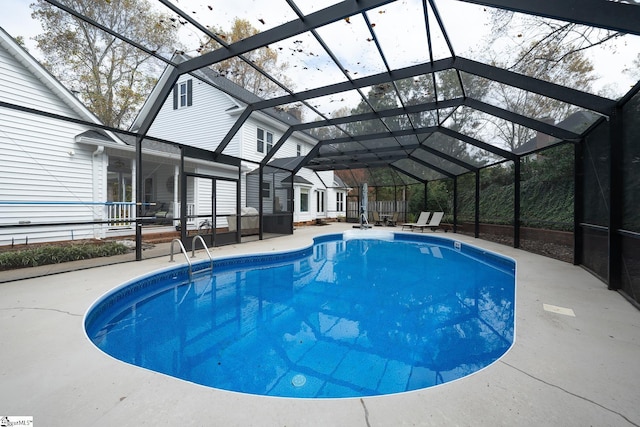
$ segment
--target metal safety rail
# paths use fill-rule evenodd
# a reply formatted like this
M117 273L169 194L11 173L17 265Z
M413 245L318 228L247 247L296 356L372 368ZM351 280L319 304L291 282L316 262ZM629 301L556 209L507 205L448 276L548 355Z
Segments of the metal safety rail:
M195 235L192 241L192 258L196 257L195 256L196 242L200 241L202 245L206 252L210 262L210 267L207 269L199 270L202 271L206 271L208 270L213 271L213 260L210 252L204 240L201 235Z
M180 239L176 238L171 241L170 252L170 262L174 262L174 243L177 242L188 264L189 279L191 282L193 274L192 263L185 248ZM206 252L210 262L210 267L199 271L213 271L213 260L204 240L201 235L195 235L192 241L192 254L191 258L195 258L195 250L196 242L199 241L203 244L202 245Z

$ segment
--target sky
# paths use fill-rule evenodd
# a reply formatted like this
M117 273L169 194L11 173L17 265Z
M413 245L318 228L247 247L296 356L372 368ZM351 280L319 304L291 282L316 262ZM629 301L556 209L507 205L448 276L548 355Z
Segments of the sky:
M411 18L420 19L419 13L405 13L413 5L422 3L418 0L402 0L369 13L370 20L377 25L374 29L393 69L424 61L428 59L424 34L412 32ZM196 18L204 24L228 28L235 17L240 15L260 30L265 30L296 18L295 14L287 6L285 14L282 8L274 7L275 2L260 0L174 0L176 5ZM384 67L375 51L374 44L365 42L364 21L361 17L354 17L349 23L339 22L326 29L318 29L320 33L351 73L359 73L357 77L384 71ZM481 42L490 29L487 21L488 15L481 6L452 0L435 0L443 19L457 55L470 58L482 51ZM610 91L615 98L625 93L635 82L630 75L620 71L630 68L633 60L640 54L640 37L627 36L623 39L600 47L587 50L596 67L596 73L609 77L597 83L596 91ZM40 57L32 38L42 30L37 21L31 20L29 4L34 0L2 0L3 7L0 16L0 25L12 36L23 36L30 52L36 59ZM338 0L297 0L303 13L309 13L339 2ZM316 86L332 83L332 75L322 68L322 62L317 57L319 71L314 74L308 71L306 80L315 82ZM180 34L187 52L195 50L200 43L193 30L186 29ZM287 60L303 69L313 63L314 58L301 58L292 55ZM307 53L321 50L309 36ZM283 42L277 46L284 52L290 46ZM446 51L443 38L435 41ZM353 40L349 43L342 43L345 35ZM352 42L361 38L362 43ZM300 71L293 67L292 72Z

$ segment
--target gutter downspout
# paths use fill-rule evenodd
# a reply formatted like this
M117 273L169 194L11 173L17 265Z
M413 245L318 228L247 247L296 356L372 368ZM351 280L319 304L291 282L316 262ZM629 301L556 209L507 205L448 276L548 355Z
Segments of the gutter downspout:
M92 165L93 183L92 182L93 192L93 200L95 201L102 200L102 192L104 183L100 180L102 171L102 168L98 168L96 165L97 157L103 154L105 150L103 145L99 145L92 153L91 161ZM104 206L94 205L93 211L94 221L102 221L104 218ZM94 225L94 238L101 239L105 237L103 234L103 225ZM95 185L100 182L102 185Z

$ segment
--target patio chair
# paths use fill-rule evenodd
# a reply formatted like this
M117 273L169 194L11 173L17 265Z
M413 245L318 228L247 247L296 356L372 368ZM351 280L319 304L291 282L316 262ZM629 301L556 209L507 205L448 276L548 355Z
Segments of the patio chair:
M374 225L380 226L383 225L378 212L377 211L373 211L372 213L374 222Z
M396 226L399 214L398 212L394 212L391 218L389 220L388 218L387 225L390 226Z
M429 219L430 213L431 212L427 212L423 211L418 218L418 220L414 223L403 223L402 226L402 230L404 230L406 226L407 227L412 230L414 226L417 226L426 225Z
M437 228L440 228L440 223L443 217L444 213L445 212L434 212L432 217L431 219L428 223L412 227L412 231L415 228L420 228L422 233L424 230L424 228L430 228L432 232L433 231L436 231Z

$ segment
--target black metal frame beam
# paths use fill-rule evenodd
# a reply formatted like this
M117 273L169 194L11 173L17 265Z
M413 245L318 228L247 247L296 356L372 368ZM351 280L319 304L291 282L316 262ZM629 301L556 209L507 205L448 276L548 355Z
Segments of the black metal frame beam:
M365 121L369 120L413 114L445 108L457 107L464 104L464 98L455 98L453 99L435 102L431 102L413 105L410 106L360 114L337 118L310 122L293 126L295 130L300 131L329 126L337 126L343 124L351 123L355 121Z
M615 1L595 0L539 0L535 1L521 0L460 0L465 2L503 9L565 21L573 23L582 24L625 33L640 35L640 8L634 5L630 5Z
M143 51L149 55L152 56L169 65L176 66L172 61L168 60L154 50L152 50L138 43L107 27L79 12L56 0L43 0L54 6L91 25L94 26L118 39Z
M336 157L357 155L383 153L388 152L407 151L411 151L416 149L420 147L420 143L414 143L416 144L406 145L401 147L397 146L384 147L380 148L370 149L366 148L358 150L340 151L333 153L318 154L315 158L317 159L330 158Z
M464 99L464 105L474 109L511 122L524 126L530 129L535 130L559 139L575 142L580 140L580 135L553 125L506 110L471 98Z
M416 176L411 173L404 170L395 165L391 164L390 163L389 167L395 170L399 173L401 173L409 177L410 178L415 180L419 182L419 183L426 184L428 181Z
M221 155L236 134L244 124L249 117L253 111L251 107L246 107L232 127L227 133L214 152L217 155Z
M454 67L454 58L448 58L426 63L407 67L347 81L299 92L292 95L287 95L253 103L255 110L269 108L301 101L340 93L385 83L395 80L400 80L434 72L443 71Z
M517 156L511 152L504 150L458 132L445 127L438 127L438 132L459 140L492 153L509 160L514 160Z
M447 128L441 127L429 127L412 130L407 130L370 134L357 137L351 137L337 138L333 140L324 140L319 142L310 153L306 156L304 161L299 166L296 171L308 163L313 158L318 157L317 153L322 146L326 145L359 142L370 140L390 138L393 137L410 135L416 133L433 133L438 132L474 146L483 149L506 159L514 161L518 156L512 153L475 139ZM336 155L346 155L350 152L346 151ZM403 146L392 147L398 150L402 150ZM373 153L380 148L372 148L371 151ZM325 158L330 157L325 155ZM461 165L466 168L469 167Z
M318 143L318 145L340 144L354 142L362 142L379 139L385 139L413 135L417 133L421 133L424 134L436 132L439 128L434 126L433 127L429 127L413 129L406 129L398 131L382 132L357 136L337 138L330 140L323 140ZM401 149L403 145L398 145L397 148Z
M297 19L239 41L230 45L205 54L183 63L178 66L181 75L252 51L278 42L360 13L390 3L396 0L360 0L358 1L345 1L326 8L305 16L304 19Z
M422 144L418 147L422 150L430 153L466 169L469 171L475 171L480 168L469 164L457 158L441 152L431 147Z
M410 160L430 169L435 171L449 178L455 178L455 175L450 172L446 171L443 169L430 163L418 158L412 157L411 157L407 160Z
M265 156L260 163L260 166L263 167L269 162L286 141L294 132L293 128L289 127L285 132L272 148L267 152Z
M608 116L616 105L616 101L570 88L517 73L468 59L457 57L454 61L454 67L462 71L532 92L603 114Z

